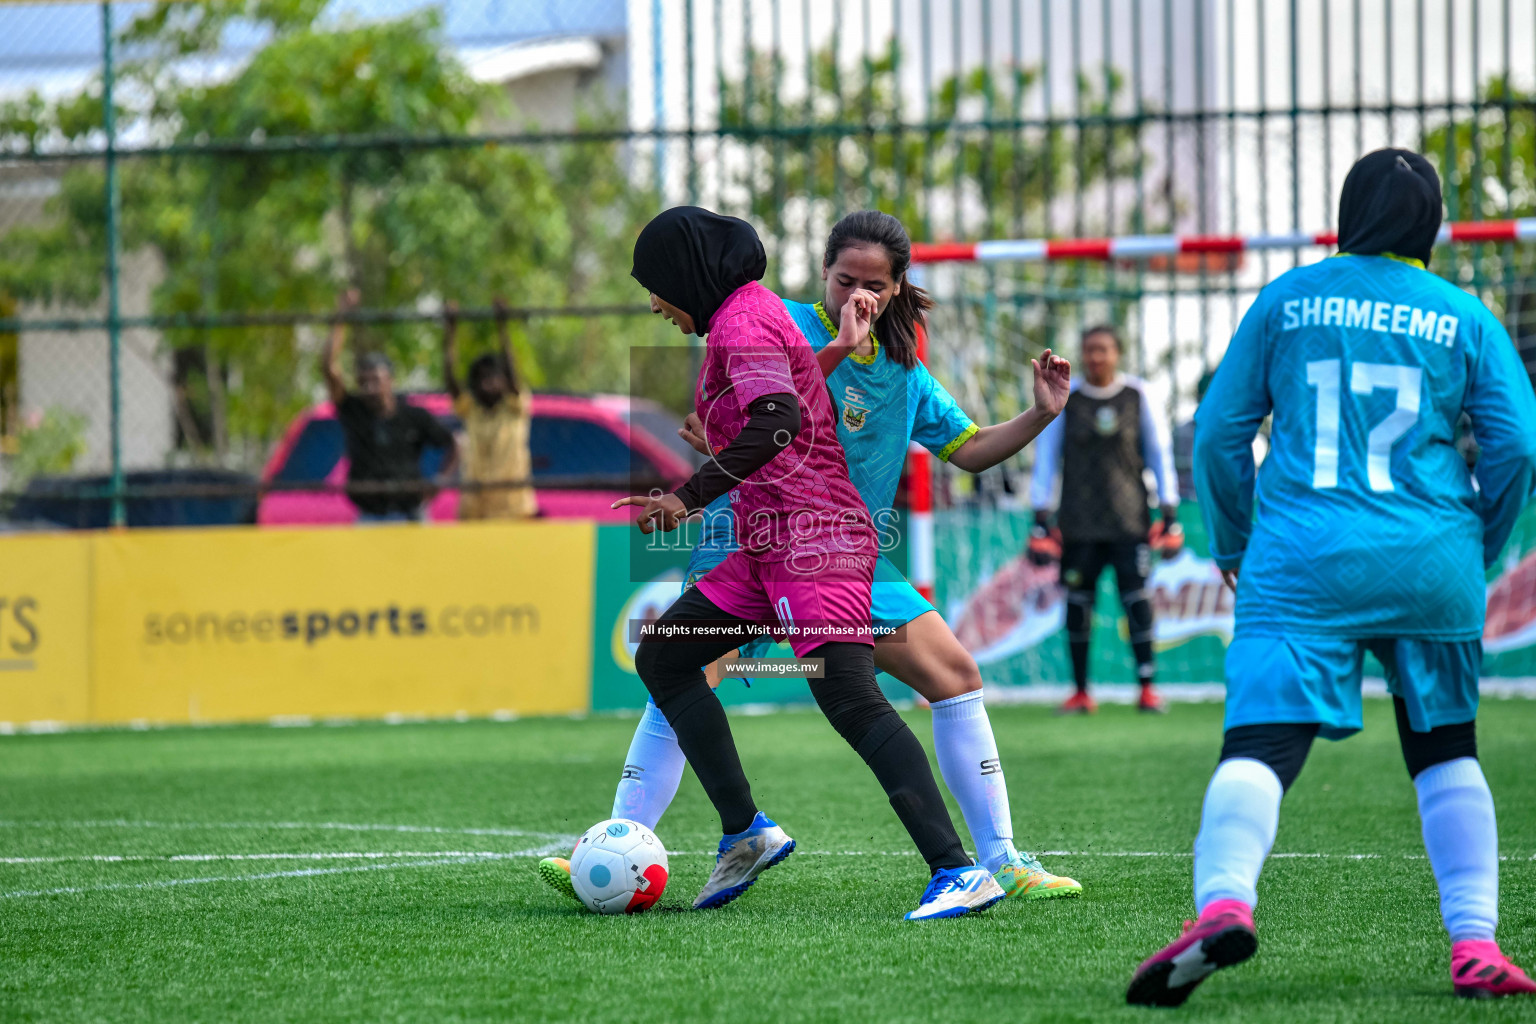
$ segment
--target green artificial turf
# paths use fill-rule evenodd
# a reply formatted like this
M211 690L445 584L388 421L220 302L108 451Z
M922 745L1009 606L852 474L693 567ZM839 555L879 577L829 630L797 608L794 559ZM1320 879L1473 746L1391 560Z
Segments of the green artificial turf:
M1191 909L1189 854L1202 793L1219 746L1220 707L1180 706L1162 719L1111 706L1093 719L1056 719L1037 707L992 709L1022 846L1051 851L1046 864L1085 883L1082 899L1001 905L986 915L919 925L900 920L915 904L926 876L871 776L814 712L734 717L735 731L760 804L798 839L800 850L735 905L711 913L685 911L707 874L718 827L692 775L657 833L673 852L671 885L658 910L633 918L592 916L539 882L533 851L558 848L607 813L634 719L85 733L0 738L0 960L0 1020L50 1021L965 1021L1144 1020L1343 1021L1536 1020L1536 999L1472 1004L1452 998L1435 891L1386 703L1367 702L1367 733L1343 744L1321 743L1284 805L1276 853L1304 855L1271 859L1260 885L1260 956L1207 982L1180 1012L1125 1007L1124 986L1137 962L1174 936ZM1520 963L1536 965L1536 701L1488 702L1480 725L1484 763L1499 806L1503 853L1501 942ZM908 716L926 744L930 731L923 711Z

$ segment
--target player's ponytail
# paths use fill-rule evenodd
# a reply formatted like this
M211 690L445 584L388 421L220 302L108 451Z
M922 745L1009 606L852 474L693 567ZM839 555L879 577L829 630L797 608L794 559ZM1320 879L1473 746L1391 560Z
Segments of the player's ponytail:
M824 268L830 268L845 249L854 246L869 245L882 247L889 259L891 276L898 286L898 291L874 325L874 333L889 357L908 370L916 365L917 330L934 304L927 292L910 282L908 275L911 259L911 242L901 222L894 217L878 211L868 210L848 214L835 224L829 236L824 255Z

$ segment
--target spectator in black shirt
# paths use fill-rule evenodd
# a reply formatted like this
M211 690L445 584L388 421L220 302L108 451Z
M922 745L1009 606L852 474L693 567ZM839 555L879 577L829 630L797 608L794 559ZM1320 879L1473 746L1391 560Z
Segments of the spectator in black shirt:
M452 473L459 457L454 436L429 411L410 404L394 393L391 362L380 353L360 353L355 363L356 391L347 391L338 364L347 328L340 316L334 321L323 359L323 375L343 431L349 460L348 497L357 509L359 522L418 521L424 519L424 502ZM447 452L436 481L422 479L420 457L428 446ZM349 289L338 301L338 313L345 314L358 306L358 291Z

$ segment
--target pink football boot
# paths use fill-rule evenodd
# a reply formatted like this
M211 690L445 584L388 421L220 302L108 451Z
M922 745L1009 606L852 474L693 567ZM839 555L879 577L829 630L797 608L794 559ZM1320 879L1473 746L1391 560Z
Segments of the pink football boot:
M1451 972L1456 996L1483 999L1526 993L1536 993L1536 985L1522 970L1507 959L1494 940L1462 940L1452 944Z
M1211 902L1195 922L1185 921L1183 935L1140 965L1134 975L1127 992L1127 1002L1135 1005L1180 1006L1200 982L1217 970L1243 962L1255 954L1258 944L1250 906L1237 900L1226 899Z

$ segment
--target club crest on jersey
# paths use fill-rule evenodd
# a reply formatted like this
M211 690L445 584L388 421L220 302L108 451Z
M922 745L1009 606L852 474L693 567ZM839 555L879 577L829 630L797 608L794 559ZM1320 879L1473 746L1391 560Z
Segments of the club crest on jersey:
M857 432L865 426L869 409L868 398L863 391L852 386L846 386L845 391L842 418L845 427L851 432Z
M1094 412L1094 427L1102 435L1110 435L1116 432L1118 425L1118 414L1114 408L1107 405L1102 405Z

